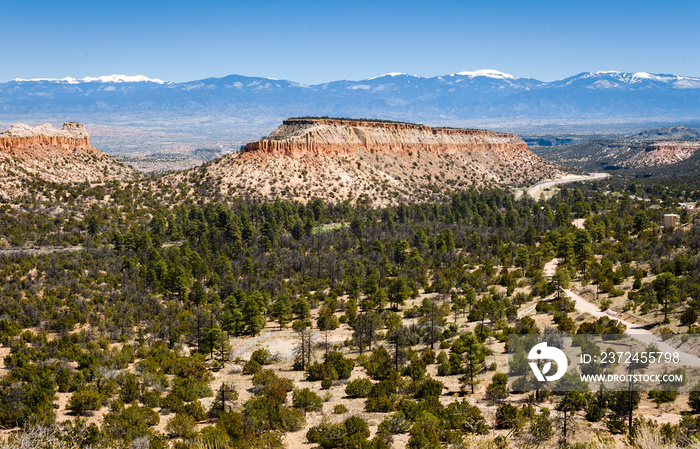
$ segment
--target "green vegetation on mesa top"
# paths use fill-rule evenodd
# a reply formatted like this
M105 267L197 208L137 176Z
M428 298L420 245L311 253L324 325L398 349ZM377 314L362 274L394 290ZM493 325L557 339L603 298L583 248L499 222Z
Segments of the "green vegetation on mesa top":
M346 204L274 202L192 202L181 190L163 195L156 182L112 183L97 187L42 184L20 204L0 207L0 245L82 247L76 252L0 252L0 342L5 355L0 386L0 426L20 427L14 447L35 437L82 441L83 447L124 447L147 444L151 447L281 447L286 432L320 447L388 447L397 434L407 434L407 448L471 445L551 445L573 441L554 420L586 432L585 420L610 433L627 432L629 412L642 421L640 405L663 404L679 417L678 423L658 426L669 445L680 445L700 427L698 395L663 391L647 395L588 392L513 395L508 392L504 350L509 334L544 332L618 333L625 328L612 318L580 319L572 301L558 293L560 287L577 287L597 304L632 314L656 332L695 332L700 306L700 227L659 228L665 212L678 212L681 225L693 223L694 215L677 204L700 199L700 191L690 186L671 187L613 181L561 188L554 198L541 203L500 190L459 192L439 203L401 205L378 210ZM244 337L258 336L264 343L266 334L290 339L296 350L240 352ZM472 404L471 395L496 406L495 417ZM542 268L557 257L558 270L549 279ZM367 416L379 423L372 439ZM573 226L572 219L584 219L584 229ZM636 420L640 434L648 427ZM100 418L86 425L88 416ZM66 419L70 424L50 427Z
M298 122L320 120L342 121L355 122L380 123L393 124L399 124L420 127L427 127L439 130L449 130L466 129L464 128L457 128L441 126L437 127L430 127L430 126L418 123L398 121L394 120L369 118L355 118L341 117L319 116L302 116L300 117L291 117L283 121L286 122L290 121L294 122Z
M319 116L302 116L298 117L290 117L284 121L292 121L315 120L326 120L349 121L359 122L380 123L392 123L409 125L416 126L426 126L424 125L415 123L384 119L368 118L355 118L341 117Z

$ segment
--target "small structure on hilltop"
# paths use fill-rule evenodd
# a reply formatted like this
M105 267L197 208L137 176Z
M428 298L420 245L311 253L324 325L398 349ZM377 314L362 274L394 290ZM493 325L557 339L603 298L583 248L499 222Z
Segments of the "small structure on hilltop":
M680 217L678 214L664 214L664 227L666 228L670 228L672 229L678 226Z

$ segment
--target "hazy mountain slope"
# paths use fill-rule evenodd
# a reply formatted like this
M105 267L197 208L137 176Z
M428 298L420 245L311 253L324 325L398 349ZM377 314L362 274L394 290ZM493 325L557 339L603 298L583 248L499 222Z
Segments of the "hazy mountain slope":
M0 83L0 122L44 120L55 115L100 125L153 132L150 137L162 139L162 146L174 146L192 139L207 142L252 140L284 118L291 116L320 115L377 118L464 127L483 126L498 129L511 129L554 124L578 126L595 123L614 124L695 120L700 116L700 78L642 73L588 72L553 82L517 77L491 70L481 70L427 78L404 74L390 74L359 81L336 81L315 85L306 85L290 81L234 75L179 83L171 83L139 77L107 77L78 80L22 80ZM133 136L126 134L123 139L107 138L99 141L100 147L108 150L133 152ZM179 136L175 141L162 138L161 134ZM94 138L103 139L101 132Z

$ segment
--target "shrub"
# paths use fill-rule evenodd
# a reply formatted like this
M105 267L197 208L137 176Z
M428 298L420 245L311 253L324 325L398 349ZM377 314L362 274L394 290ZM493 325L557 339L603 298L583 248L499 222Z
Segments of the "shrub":
M508 429L515 428L519 427L518 416L518 412L517 407L510 404L504 403L499 406L496 412L495 425L495 429Z
M349 379L354 368L354 361L350 359L345 357L339 352L334 351L329 353L326 358L326 363L332 364L334 368L337 373L338 379Z
M426 362L421 358L414 358L410 364L403 370L403 375L409 376L412 380L416 380L420 379L425 376L426 372Z
M161 400L161 393L158 391L146 391L142 394L141 401L145 406L150 407L156 407L160 406Z
M423 381L421 382L419 387L415 395L416 399L424 399L433 397L436 398L440 396L445 385L441 382L428 377Z
M188 402L200 398L213 396L213 392L206 381L191 379L175 378L172 389L172 393L180 397L183 401Z
M138 399L140 395L140 381L139 377L132 373L124 372L117 377L120 387L119 394L120 398L127 404L132 402Z
M196 401L190 402L184 405L184 412L192 417L196 421L201 421L205 419L206 415L204 408L201 402L198 400Z
M496 400L505 399L509 394L507 383L508 381L508 375L505 373L497 373L492 376L492 382L487 386L485 395L487 399L492 400Z
M267 397L283 404L286 400L286 393L294 389L294 383L291 379L278 377L272 370L264 370L253 376L254 394Z
M452 429L463 432L479 434L484 434L488 432L488 426L479 408L463 400L462 402L454 402L448 405L445 409L444 415L447 422L449 422Z
M343 404L336 404L333 409L333 413L336 414L343 414L348 412L348 408Z
M161 401L161 408L166 409L171 412L176 413L180 413L184 411L184 401L177 395L173 393L169 393L168 395L164 397Z
M263 370L262 369L262 365L256 361L252 359L247 362L244 365L242 370L242 374L247 375L253 375L258 373Z
M76 391L72 394L68 403L67 408L77 415L79 416L85 412L91 410L95 410L99 409L101 404L100 400L100 396L98 392L91 388Z
M169 419L166 425L166 431L171 435L175 437L187 437L192 435L195 429L196 423L193 417L187 414L178 413L173 417Z
M273 362L273 358L269 350L263 348L257 350L253 352L250 358L250 361L254 361L258 363L258 364L262 366L270 364Z
M379 424L378 429L378 433L385 435L389 435L402 434L408 432L411 426L411 422L407 421L403 413L399 411L390 415L386 416L383 421Z
M383 346L374 350L364 365L364 367L370 377L376 380L380 380L388 378L394 371L391 356Z
M322 410L323 406L322 399L318 395L307 388L299 390L295 390L293 393L293 398L292 402L294 407L301 409L306 413L308 411L318 411Z
M241 432L242 429L248 428L252 431L262 433L271 430L295 431L304 426L305 422L303 411L293 408L286 407L274 400L266 397L256 396L246 401L243 407L243 417L234 412L229 412L222 414L220 418L227 422L226 427L229 435L233 437L233 432ZM235 417L234 422L227 423Z
M307 380L314 381L328 379L334 380L337 379L349 379L355 364L354 361L343 356L340 352L333 351L328 353L323 363L314 363L308 366L307 376Z
M375 412L388 412L394 410L394 397L397 392L396 382L392 380L383 380L376 384L373 384L368 395L368 398L365 404L366 411Z
M436 356L434 351L429 348L427 348L422 352L421 357L425 364L428 365L435 363Z
M307 440L311 443L318 444L322 449L366 447L367 438L371 435L367 424L362 418L356 417L351 417L341 424L332 424L325 419L320 425L312 427L306 434Z
M316 362L308 366L307 373L307 380L311 381L315 381L328 379L332 380L338 378L338 374L333 366L325 363L320 363Z
M366 398L368 395L372 386L372 382L368 379L363 378L350 381L347 385L345 391L349 398Z
M700 383L699 383L693 387L689 394L689 398L688 402L691 409L694 414L700 413Z

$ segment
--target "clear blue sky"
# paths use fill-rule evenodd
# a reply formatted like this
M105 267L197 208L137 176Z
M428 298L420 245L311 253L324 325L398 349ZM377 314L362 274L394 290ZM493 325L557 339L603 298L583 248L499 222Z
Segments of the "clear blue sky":
M607 70L640 71L700 76L700 2L693 0L675 2L611 0L508 1L504 0L438 1L431 5L424 1L254 1L177 1L159 2L144 0L88 1L0 0L1 30L0 82L16 78L97 76L113 74L142 75L176 82L234 74L271 77L312 84L341 79L361 79L389 72L405 72L425 77L485 68L497 69L518 76L550 81L585 71Z

